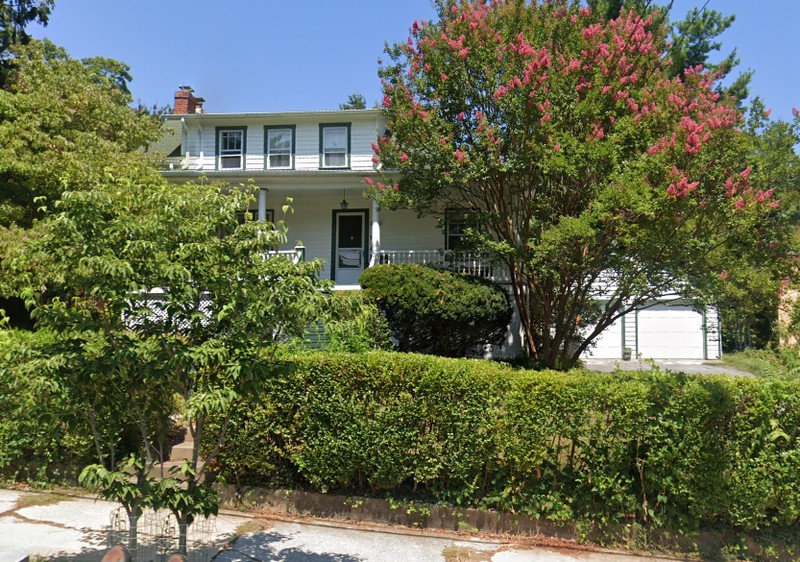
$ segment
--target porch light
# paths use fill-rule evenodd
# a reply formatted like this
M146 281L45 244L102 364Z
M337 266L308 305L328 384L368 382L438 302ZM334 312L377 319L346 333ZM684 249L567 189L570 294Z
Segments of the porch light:
M340 203L340 208L343 210L347 210L349 206L349 204L347 200L346 199L345 190L343 190L343 199Z

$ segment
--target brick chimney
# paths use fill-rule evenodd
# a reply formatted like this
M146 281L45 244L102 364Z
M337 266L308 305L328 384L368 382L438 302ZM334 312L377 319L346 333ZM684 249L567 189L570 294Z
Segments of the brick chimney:
M174 105L173 114L187 114L202 113L202 105L205 100L203 98L194 96L194 90L189 86L181 85L174 95Z

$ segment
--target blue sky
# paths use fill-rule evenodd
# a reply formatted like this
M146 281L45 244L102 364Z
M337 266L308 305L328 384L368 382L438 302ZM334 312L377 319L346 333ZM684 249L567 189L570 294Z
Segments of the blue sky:
M371 106L381 95L376 63L382 55L384 42L404 41L414 19L431 19L435 13L429 0L346 0L339 2L316 0L181 0L139 0L132 2L105 0L57 0L48 28L30 25L33 36L46 37L66 48L73 57L104 56L124 61L131 66L133 96L145 104L171 105L173 92L179 84L190 84L206 100L205 109L210 112L268 111L334 109L352 93L360 92ZM724 54L736 46L741 60L740 69L752 69L756 72L751 85L751 97L759 94L773 111L773 117L790 119L792 107L800 107L800 0L707 0L708 8L738 16L734 24L721 38ZM702 7L706 0L675 0L673 19L683 15L692 7Z

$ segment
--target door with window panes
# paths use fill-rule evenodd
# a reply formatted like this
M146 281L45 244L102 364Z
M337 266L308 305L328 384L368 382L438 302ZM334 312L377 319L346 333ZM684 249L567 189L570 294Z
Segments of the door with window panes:
M353 211L334 211L334 258L333 269L334 279L337 285L357 285L359 277L366 265L367 243L366 227L367 223L367 210L355 210Z

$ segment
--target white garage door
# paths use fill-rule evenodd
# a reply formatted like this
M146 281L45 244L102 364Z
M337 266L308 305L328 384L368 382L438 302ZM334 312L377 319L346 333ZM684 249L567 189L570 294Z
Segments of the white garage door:
M691 359L704 359L704 343L703 316L690 307L684 306L676 306L658 305L647 309L639 311L637 323L638 335L638 351L642 358L666 359L670 358Z
M622 359L622 321L618 319L607 328L595 339L596 345L590 348L582 354L586 358L611 359Z

